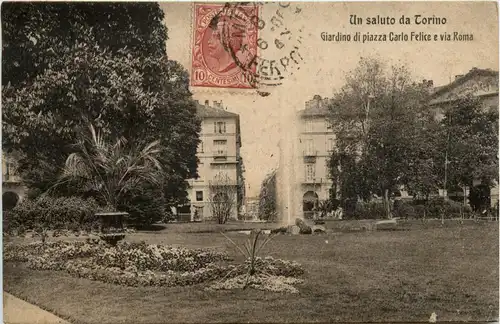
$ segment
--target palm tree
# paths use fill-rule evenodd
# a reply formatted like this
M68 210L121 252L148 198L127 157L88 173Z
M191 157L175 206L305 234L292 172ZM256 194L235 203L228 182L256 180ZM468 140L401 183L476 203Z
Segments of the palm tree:
M161 164L157 158L162 149L158 140L145 145L142 149L129 145L128 141L123 137L116 140L114 144L109 143L101 132L97 131L91 123L88 134L81 132L79 141L75 144L76 152L70 154L67 159L58 184L69 182L79 185L85 191L92 191L98 193L106 204L107 211L116 211L120 200L127 191L142 183L150 183L156 185L161 185L163 172Z

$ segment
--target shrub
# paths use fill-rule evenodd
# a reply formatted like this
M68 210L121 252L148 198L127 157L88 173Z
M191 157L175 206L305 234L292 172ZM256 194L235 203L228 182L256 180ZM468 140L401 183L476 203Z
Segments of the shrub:
M394 202L393 214L395 217L407 219L413 219L418 217L415 209L414 206L407 202L400 200Z
M118 208L129 213L127 221L128 224L136 226L147 226L160 221L164 220L165 215L166 215L164 195L161 189L148 184L144 184L139 186L128 192L122 198Z
M442 198L438 198L427 201L425 205L419 204L414 207L426 211L426 218L453 218L468 217L472 214L472 210L470 206L465 206L460 202L449 200L446 201ZM421 214L417 217L423 217L423 211Z
M63 224L80 224L78 225L88 224L93 227L98 227L98 221L93 214L101 209L94 199L84 199L77 197L57 197L43 196L35 200L25 199L9 212L4 215L4 219L7 223L9 228L13 225L17 227L22 226L27 229L33 229L40 226L51 229L60 228L64 226Z
M426 207L423 205L415 205L413 206L414 210L414 214L416 219L420 219L424 218L424 214L427 219L429 216L427 212Z
M386 214L383 204L379 202L357 202L355 206L354 212L353 214L354 218L359 219L378 219L385 218Z

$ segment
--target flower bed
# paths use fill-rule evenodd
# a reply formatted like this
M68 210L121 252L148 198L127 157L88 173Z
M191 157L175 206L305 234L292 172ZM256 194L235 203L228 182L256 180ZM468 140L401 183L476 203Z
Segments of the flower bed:
M4 261L26 262L29 269L42 270L67 271L72 276L127 286L186 286L224 279L211 287L215 289L229 289L229 287L238 287L242 279L248 273L248 261L242 264L229 264L231 260L227 254L207 249L190 249L140 243L121 242L116 246L109 246L98 240L88 239L84 242L67 242L61 241L46 243L38 242L26 245L4 245ZM289 279L300 276L305 272L299 263L267 257L255 259L257 273L252 278L253 282L249 287L274 291L293 291L290 282L301 282Z

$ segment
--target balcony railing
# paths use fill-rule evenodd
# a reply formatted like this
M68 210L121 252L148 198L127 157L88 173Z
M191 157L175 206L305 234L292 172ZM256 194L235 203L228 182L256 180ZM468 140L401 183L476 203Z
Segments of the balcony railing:
M209 180L208 182L210 186L239 186L239 182L236 180L232 180L227 179L219 181L217 180Z
M3 173L2 181L6 183L17 183L21 182L21 178L18 174L8 173Z
M213 152L213 156L216 157L227 157L227 151L223 150L217 150Z
M303 181L303 183L308 184L314 184L319 185L324 184L328 184L332 182L332 180L328 178L304 178Z
M303 151L303 156L308 157L316 157L318 155L318 151L316 150L305 150L307 151Z

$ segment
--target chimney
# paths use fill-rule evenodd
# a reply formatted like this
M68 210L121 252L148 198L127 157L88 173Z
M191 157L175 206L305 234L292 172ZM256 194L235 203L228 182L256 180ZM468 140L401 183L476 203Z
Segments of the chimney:
M209 107L209 100L205 100L205 107Z
M317 95L314 95L313 99L314 103L314 106L317 108L321 107L320 106L321 100L321 96Z

